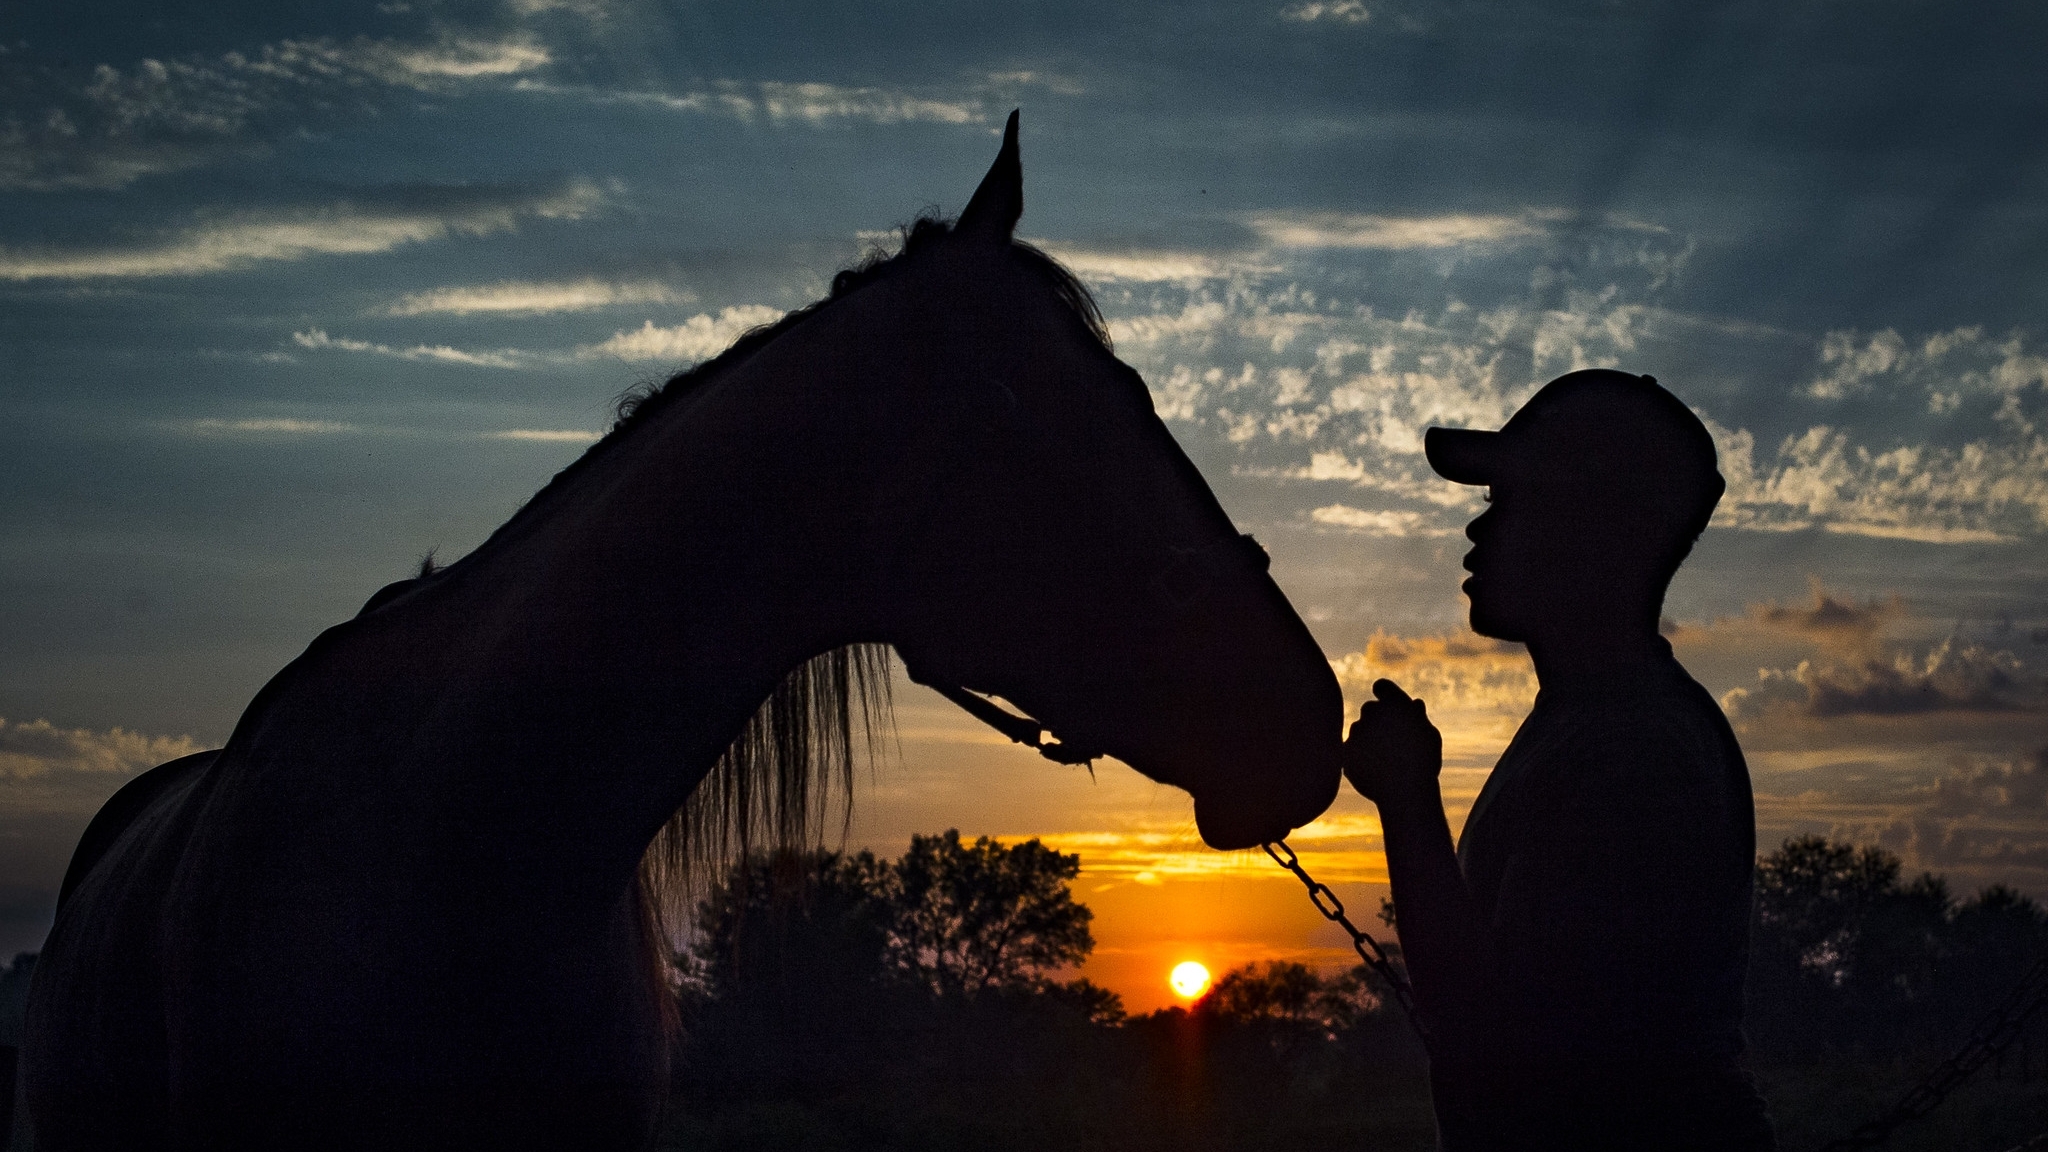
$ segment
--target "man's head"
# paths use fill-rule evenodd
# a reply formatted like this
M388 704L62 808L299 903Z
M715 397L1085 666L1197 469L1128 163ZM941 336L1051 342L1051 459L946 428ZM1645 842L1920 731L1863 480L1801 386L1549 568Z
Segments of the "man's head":
M1598 369L1570 373L1546 385L1497 432L1430 428L1425 439L1426 456L1436 472L1456 482L1489 487L1491 507L1466 530L1476 545L1466 560L1474 630L1507 639L1528 639L1532 630L1655 622L1665 587L1707 522L1724 488L1712 439L1696 416L1652 378Z

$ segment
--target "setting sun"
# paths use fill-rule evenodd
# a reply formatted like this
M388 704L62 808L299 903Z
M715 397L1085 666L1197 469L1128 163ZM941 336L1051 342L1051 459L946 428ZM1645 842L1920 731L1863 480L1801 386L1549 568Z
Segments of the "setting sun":
M1195 961L1185 961L1175 966L1170 973L1169 982L1176 994L1187 999L1197 999L1209 988L1210 974L1206 967Z

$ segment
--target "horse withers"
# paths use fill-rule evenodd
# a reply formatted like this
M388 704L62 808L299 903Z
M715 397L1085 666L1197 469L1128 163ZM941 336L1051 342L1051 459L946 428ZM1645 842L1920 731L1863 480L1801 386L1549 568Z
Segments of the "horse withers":
M1068 760L1099 752L1191 793L1200 834L1216 848L1247 848L1311 820L1334 798L1342 718L1339 691L1321 651L1157 416L1139 375L1114 358L1088 293L1049 258L1011 238L1022 204L1014 114L997 160L956 224L920 221L897 254L839 274L830 298L755 333L646 398L469 557L378 594L359 616L324 632L256 696L224 748L144 776L111 805L83 843L35 976L22 1075L39 1145L46 1149L638 1148L648 1140L665 1094L669 1038L642 870L657 835L805 824L819 759L846 758L854 703L872 699L892 645L913 678L962 693L997 694L1054 732Z

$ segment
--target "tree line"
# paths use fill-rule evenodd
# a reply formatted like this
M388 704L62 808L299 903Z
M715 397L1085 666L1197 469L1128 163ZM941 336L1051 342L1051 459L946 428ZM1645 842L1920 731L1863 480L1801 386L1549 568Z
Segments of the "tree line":
M899 860L830 851L749 860L731 869L698 905L691 945L677 956L675 981L682 1019L672 1136L678 1147L1263 1148L1313 1141L1381 1147L1432 1147L1424 1054L1399 1010L1363 965L1331 973L1284 961L1229 970L1193 1006L1130 1016L1112 992L1067 976L1092 951L1091 912L1070 894L1081 860L1030 840L1010 845L948 833L917 837ZM1757 862L1748 1031L1759 1066L1880 1067L1881 1088L1952 1048L2048 949L2048 913L2034 900L2000 884L1961 899L1933 874L1907 875L1896 853L1808 836L1790 839Z

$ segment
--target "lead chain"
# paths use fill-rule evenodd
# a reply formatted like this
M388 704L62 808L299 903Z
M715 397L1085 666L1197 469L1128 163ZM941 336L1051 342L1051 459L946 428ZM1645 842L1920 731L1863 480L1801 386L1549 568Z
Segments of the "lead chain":
M1354 948L1365 964L1387 984L1395 999L1419 1034L1427 1034L1414 1010L1412 991L1409 981L1385 950L1371 935L1353 924L1346 914L1343 904L1332 889L1310 876L1291 847L1283 840L1262 844L1263 848L1272 859L1302 882L1318 912L1345 931L1350 937Z

